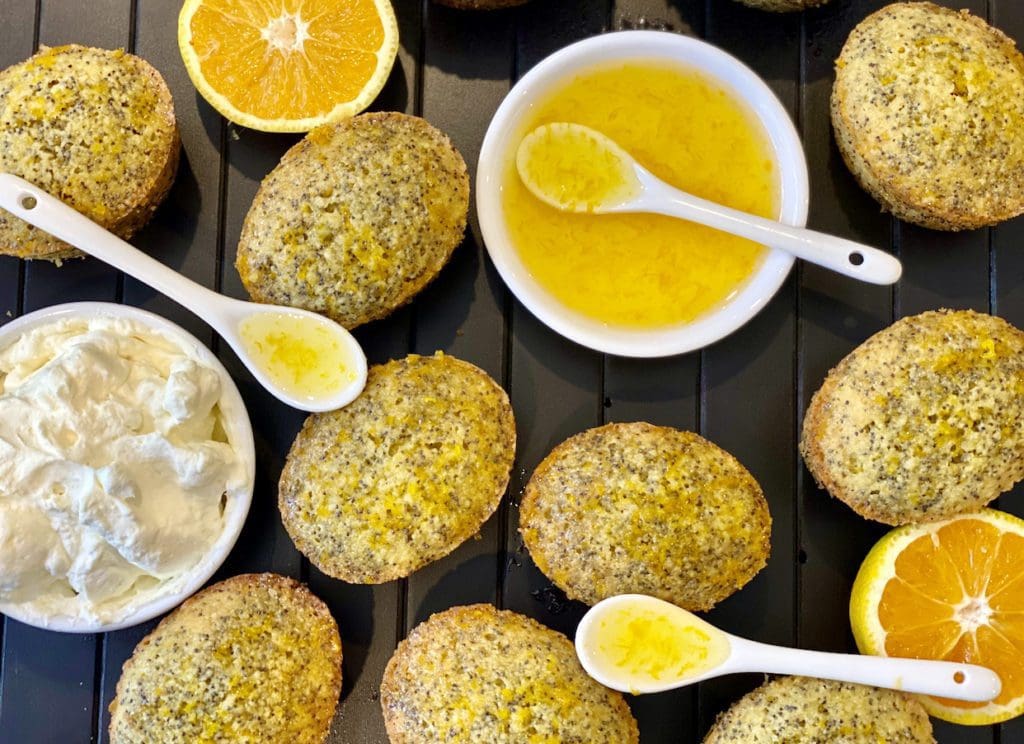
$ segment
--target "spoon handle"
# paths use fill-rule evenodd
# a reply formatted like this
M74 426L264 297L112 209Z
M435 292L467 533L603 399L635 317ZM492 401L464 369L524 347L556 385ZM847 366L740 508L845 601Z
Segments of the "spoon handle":
M733 652L729 663L731 671L744 671L800 675L842 681L967 701L982 702L991 700L999 694L1002 682L996 673L984 667L964 663L832 653L779 647L730 636Z
M846 239L807 229L791 226L726 207L673 188L644 171L637 172L644 186L644 195L630 204L629 211L648 211L685 219L786 251L804 260L869 283L887 285L895 283L902 274L902 266L897 259L884 251Z
M58 199L25 180L11 174L0 173L0 207L34 226L131 275L186 307L200 309L219 307L225 301L222 296L190 280L117 237ZM202 314L205 319L217 328L214 312Z

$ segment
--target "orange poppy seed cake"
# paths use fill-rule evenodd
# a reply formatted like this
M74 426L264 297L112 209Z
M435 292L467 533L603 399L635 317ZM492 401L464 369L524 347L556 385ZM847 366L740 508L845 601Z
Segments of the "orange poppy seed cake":
M236 576L206 588L181 605L140 642L124 666L110 710L110 740L112 744L190 744L215 741L288 742L295 744L322 744L327 737L340 692L342 650L337 626L326 605L296 580L268 573Z
M469 179L466 165L448 137L422 119L398 113L374 113L316 129L286 153L277 167L264 179L244 222L235 266L253 301L293 306L322 313L349 329L386 316L409 301L436 276L463 238L469 205Z
M865 744L935 744L931 723L922 705L911 696L896 691L840 682L799 677L781 677L766 683L744 696L719 716L704 740L704 744Z
M1000 318L971 311L939 310L905 318L869 338L846 357L829 374L812 399L805 415L800 446L806 465L820 486L864 517L893 525L935 520L981 508L1024 478L1024 333Z
M0 71L0 171L22 177L65 202L122 239L130 237L148 221L171 187L179 159L180 142L171 95L161 75L147 61L123 51L71 45L42 49L30 59ZM0 254L55 260L81 255L78 250L0 209Z
M591 604L621 593L647 593L691 610L707 610L749 582L765 565L769 554L771 519L762 490L750 473L731 455L695 433L641 423L607 425L577 434L556 447L538 466L525 489L520 511L520 532L537 566L571 598Z
M831 98L831 118L840 153L862 187L896 217L935 230L960 230L992 225L1024 212L1024 58L1009 37L965 10L958 11L925 2L901 2L887 6L867 17L852 31L836 62L836 79Z
M430 358L414 355L370 368L366 387L357 399L343 409L310 416L290 448L279 484L279 505L284 525L299 549L324 573L354 583L380 583L407 576L427 563L446 555L477 532L497 507L506 489L515 453L515 422L507 394L484 372L473 365L439 352Z
M419 624L398 647L386 668L381 686L381 703L390 744L434 744L443 740L471 744L520 744L528 741L585 744L636 744L639 740L638 726L621 694L605 688L586 674L576 657L574 646L568 638L523 615L482 604L450 608Z

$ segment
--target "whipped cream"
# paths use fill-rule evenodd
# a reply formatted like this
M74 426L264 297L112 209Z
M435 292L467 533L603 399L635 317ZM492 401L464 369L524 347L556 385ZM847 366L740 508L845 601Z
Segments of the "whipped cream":
M207 553L223 532L228 500L248 488L248 469L229 439L221 402L221 376L173 337L127 317L63 318L31 329L0 352L0 603L40 616L61 615L97 622L114 621L143 603L172 589Z

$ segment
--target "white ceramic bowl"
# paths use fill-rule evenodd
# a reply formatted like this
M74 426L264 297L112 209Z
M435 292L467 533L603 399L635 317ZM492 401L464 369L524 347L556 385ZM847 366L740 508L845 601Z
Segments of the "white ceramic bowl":
M622 356L643 357L666 356L702 348L733 332L761 310L782 285L795 260L788 252L770 248L760 266L731 300L686 324L650 329L637 329L611 326L568 309L536 282L521 261L509 235L503 213L501 189L506 159L523 135L521 120L551 89L577 74L597 65L626 60L664 60L700 70L742 100L759 117L768 136L781 177L779 220L790 225L805 226L808 207L808 172L800 139L785 109L764 81L734 57L707 43L681 35L652 31L625 31L597 36L568 46L541 61L516 84L499 107L490 124L481 148L476 181L476 204L485 246L500 275L520 302L540 320L565 337L590 348Z
M127 318L145 325L195 354L197 358L220 375L222 386L220 405L228 438L242 460L247 479L244 485L228 493L225 507L223 530L211 548L192 569L161 587L142 604L129 605L124 613L105 622L88 621L68 614L43 614L28 606L16 603L0 603L0 612L24 623L49 630L78 633L106 632L133 626L151 619L175 607L203 586L222 564L236 542L251 505L255 472L255 451L251 423L239 391L225 368L206 346L179 326L155 314L133 307L101 302L80 302L54 306L24 315L0 327L0 350L7 347L25 333L38 326L64 318L87 317L104 317Z

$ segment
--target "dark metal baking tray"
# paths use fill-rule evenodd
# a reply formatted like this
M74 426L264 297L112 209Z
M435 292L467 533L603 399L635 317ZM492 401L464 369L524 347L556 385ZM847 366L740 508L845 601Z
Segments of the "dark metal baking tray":
M281 527L276 506L276 484L285 453L304 416L270 399L198 319L140 284L90 259L62 266L0 258L0 320L55 303L77 300L117 301L145 307L178 322L214 347L238 382L253 418L258 454L257 491L245 531L219 576L267 570L302 578L329 604L339 623L344 645L344 687L331 742L387 742L377 699L380 675L397 641L432 612L462 603L495 602L570 634L583 609L546 582L523 550L517 530L517 497L535 465L554 445L573 433L604 422L644 420L698 431L736 455L762 483L774 520L771 561L752 583L710 613L715 624L762 641L826 650L853 650L847 615L848 590L860 561L885 528L861 519L817 489L799 460L795 442L804 407L829 368L866 337L901 316L943 306L993 312L1024 327L1024 220L993 229L946 235L895 222L855 185L833 145L827 111L834 59L851 28L884 1L836 0L817 10L783 16L756 11L727 0L536 0L520 8L489 13L451 10L424 0L395 0L403 44L390 81L372 108L417 113L448 133L473 169L489 117L516 78L549 53L580 38L619 28L662 28L702 37L742 58L769 82L800 126L811 170L811 226L892 249L905 264L905 277L894 289L863 285L812 266L799 266L766 309L737 333L700 353L648 362L610 357L573 345L542 326L510 296L485 256L475 218L448 268L412 305L357 332L372 361L441 349L481 365L509 391L518 421L519 447L509 495L475 540L405 580L374 587L348 585L322 575L300 556ZM260 180L298 137L262 134L228 125L194 91L179 56L175 35L180 0L0 0L0 68L28 57L38 44L79 43L135 51L162 71L173 93L184 147L180 173L167 201L134 243L195 280L233 296L245 296L232 264L241 224ZM22 744L106 741L107 711L123 662L154 623L105 635L65 635L37 630L8 619L3 624L0 682L0 742ZM720 679L682 691L632 700L644 742L699 742L719 711L761 681L750 675ZM1017 0L956 0L944 3L985 17L1018 40L1024 40L1024 5ZM973 729L935 723L939 742L1024 743L1024 719L995 727ZM1020 490L1001 499L999 507L1024 515Z

